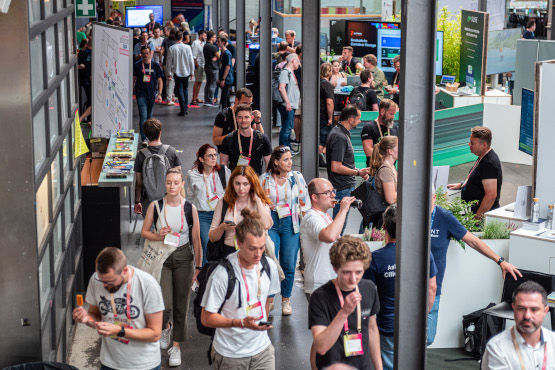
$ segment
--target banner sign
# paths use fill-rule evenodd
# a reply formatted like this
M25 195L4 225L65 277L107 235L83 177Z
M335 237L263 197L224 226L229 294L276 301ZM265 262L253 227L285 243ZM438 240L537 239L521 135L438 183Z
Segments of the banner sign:
M519 150L530 155L533 155L534 139L534 92L528 89L522 88L521 120L520 125L519 146Z
M204 28L204 0L171 0L171 18L173 19L181 13L185 18L189 24L191 31L197 31ZM230 30L225 30L228 32Z
M466 85L472 89L476 94L485 95L485 81L487 50L488 28L489 14L484 12L465 10L461 10L461 36L460 59L460 74L459 78L461 82L466 82Z

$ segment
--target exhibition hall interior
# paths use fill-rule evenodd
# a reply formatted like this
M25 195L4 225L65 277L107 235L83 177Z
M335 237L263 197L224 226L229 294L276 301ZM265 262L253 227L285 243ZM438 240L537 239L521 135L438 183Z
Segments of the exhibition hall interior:
M0 121L3 126L0 189L2 245L0 331L0 369L313 369L555 369L555 165L555 104L555 33L552 29L554 0L0 0L0 39L7 41L0 63Z

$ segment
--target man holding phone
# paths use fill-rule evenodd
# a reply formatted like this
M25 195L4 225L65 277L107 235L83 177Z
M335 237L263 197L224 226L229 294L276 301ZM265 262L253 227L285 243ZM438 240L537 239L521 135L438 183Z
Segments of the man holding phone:
M229 277L224 266L218 266L209 277L201 304L202 308L201 321L204 326L216 328L212 349L210 355L216 370L221 369L275 370L274 348L266 331L273 328L268 320L268 296L277 294L280 290L279 277L276 264L270 259L264 256L266 237L266 231L257 214L245 208L241 213L243 219L235 228L238 251L226 257L232 265L236 281L236 286L230 298L225 299Z

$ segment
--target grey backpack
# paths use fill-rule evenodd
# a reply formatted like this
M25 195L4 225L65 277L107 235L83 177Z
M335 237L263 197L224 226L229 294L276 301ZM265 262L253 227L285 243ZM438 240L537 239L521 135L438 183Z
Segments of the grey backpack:
M147 147L140 150L145 156L142 168L142 176L145 202L148 204L153 200L164 198L166 192L165 187L166 174L170 167L169 159L165 155L170 146L168 145L162 145L159 152L153 155Z

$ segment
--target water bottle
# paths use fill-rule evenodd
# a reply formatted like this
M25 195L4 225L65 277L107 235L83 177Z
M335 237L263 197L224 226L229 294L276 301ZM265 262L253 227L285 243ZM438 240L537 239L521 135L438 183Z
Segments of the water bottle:
M549 229L554 229L553 215L554 211L554 204L549 204L548 207L547 219L547 223L546 228Z
M539 198L533 198L532 212L532 216L531 221L534 223L538 223L539 221Z

